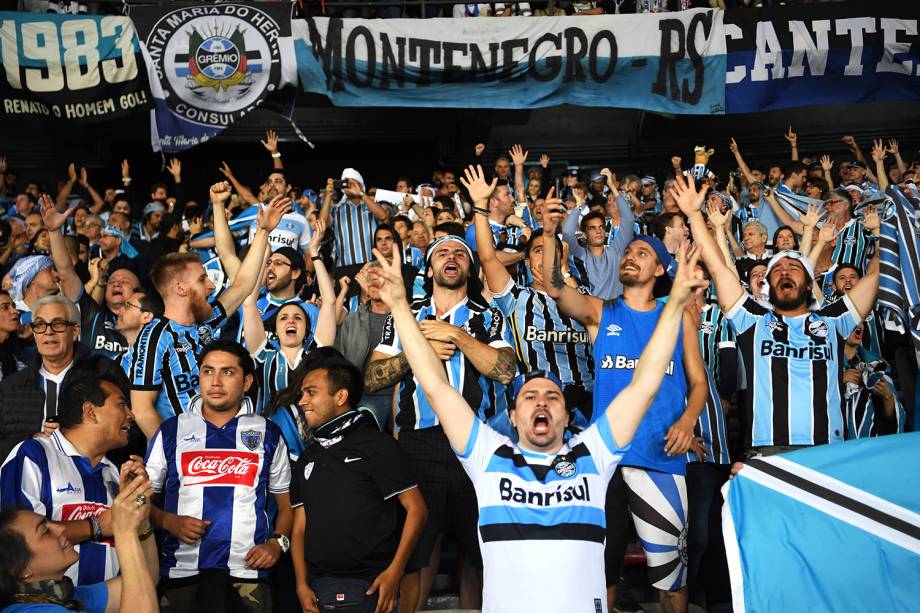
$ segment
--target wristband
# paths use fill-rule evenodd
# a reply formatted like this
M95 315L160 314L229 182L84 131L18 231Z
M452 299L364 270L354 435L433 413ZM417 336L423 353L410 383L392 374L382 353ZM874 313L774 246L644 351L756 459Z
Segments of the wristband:
M101 525L97 517L91 516L86 519L90 523L91 533L90 540L93 542L99 542L102 537L102 532Z
M281 156L280 152L276 152L271 154L271 157L277 159L281 157Z
M154 529L152 525L148 522L146 529L139 533L138 537L141 542L149 538L154 533Z
M319 261L323 260L322 256L321 255L317 255L315 256L311 256L311 261Z
M475 213L487 216L490 214L490 210L481 207L473 206L472 208Z
M130 184L132 180L130 177L123 177L122 180L123 184L128 185L126 184Z

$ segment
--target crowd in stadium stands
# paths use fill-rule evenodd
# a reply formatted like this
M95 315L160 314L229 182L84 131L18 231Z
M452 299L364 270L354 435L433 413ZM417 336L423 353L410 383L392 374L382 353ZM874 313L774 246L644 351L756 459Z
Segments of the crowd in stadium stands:
M495 610L566 610L540 601L550 570L511 596L501 593L502 564L533 569L540 563L592 591L593 607L638 611L622 581L624 553L636 534L664 610L686 611L689 602L730 611L731 599L719 519L721 492L736 462L804 447L900 433L915 423L916 360L905 331L877 310L880 235L889 185L916 199L918 166L903 159L897 140L871 142L867 157L857 140L843 135L850 156L800 155L797 134L789 128L787 158L759 167L746 163L741 142L729 142L734 171L718 177L705 147L672 159L666 176L621 175L599 164L594 173L552 165L550 158L515 145L507 154L477 144L467 166L372 186L355 167L338 170L321 186L304 185L284 162L276 133L266 133L264 182L244 186L226 163L209 193L186 193L180 160L167 161L168 182L137 186L129 159L102 185L75 163L57 185L45 186L15 171L17 160L0 157L0 455L0 607L22 612L35 603L103 611L131 601L133 611L316 611L353 602L356 610L418 610L427 600L445 537L459 544L460 606ZM570 567L576 544L592 564ZM619 396L633 398L629 409L615 409ZM576 509L575 518L542 515Z
M458 3L441 0L410 0L406 2L387 0L298 0L295 4L295 17L314 16L377 18L450 17L456 18L496 16L542 16L623 14L672 12L695 8L735 9L809 3L809 0L611 0L578 2L572 0L520 2L480 2ZM81 2L76 0L1 0L0 10L13 10L67 14L121 14L123 3L110 0ZM822 0L838 2L847 0Z

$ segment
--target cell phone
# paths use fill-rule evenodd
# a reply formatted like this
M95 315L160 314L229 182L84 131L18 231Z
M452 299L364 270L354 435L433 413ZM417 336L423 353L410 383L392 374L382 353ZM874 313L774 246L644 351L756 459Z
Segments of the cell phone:
M44 421L48 423L59 423L59 419L57 415L53 415L46 418Z
M339 191L343 190L347 185L347 181L345 180L334 180L333 183L333 189Z

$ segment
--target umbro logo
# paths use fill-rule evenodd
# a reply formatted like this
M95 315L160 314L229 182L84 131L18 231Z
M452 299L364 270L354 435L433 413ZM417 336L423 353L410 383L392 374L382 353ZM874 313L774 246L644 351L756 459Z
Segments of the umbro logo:
M348 463L361 460L363 458L353 458L345 456L344 461L346 463Z
M616 324L611 324L606 327L607 336L614 336L619 337L622 328Z

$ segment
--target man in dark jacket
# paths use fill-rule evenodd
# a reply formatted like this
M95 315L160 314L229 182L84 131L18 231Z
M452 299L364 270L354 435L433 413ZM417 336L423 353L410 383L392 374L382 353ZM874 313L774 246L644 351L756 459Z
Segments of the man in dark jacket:
M123 382L125 391L129 387L124 374L115 362L100 356L91 356L78 342L80 335L80 314L76 305L65 296L53 295L39 299L34 305L31 325L38 353L34 362L27 367L0 381L0 458L6 458L14 447L25 439L38 433L49 433L56 428L57 402L59 394L67 382L67 375L73 371L107 373Z

